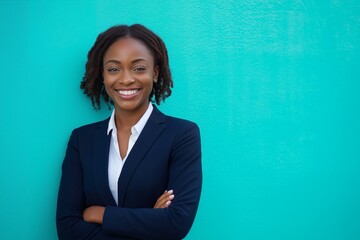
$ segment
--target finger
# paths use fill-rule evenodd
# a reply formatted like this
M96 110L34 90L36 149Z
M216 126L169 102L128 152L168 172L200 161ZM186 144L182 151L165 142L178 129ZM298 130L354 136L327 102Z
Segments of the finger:
M170 197L173 193L173 190L169 190L169 191L166 190L158 199L158 201L163 202L163 201L167 202L165 200L169 198L169 195Z
M157 201L158 204L163 204L168 200L168 196L166 195L162 195Z
M165 204L167 208L169 205L170 207L170 205L172 202L175 196L173 195L175 194L173 194L169 196L168 199Z
M157 201L154 207L157 208L162 208L164 207L167 200L167 196L165 195L163 196L161 196Z
M154 207L155 208L165 208L171 204L171 200L175 199L174 198L173 190L172 189L170 190L165 190L163 194L158 198Z

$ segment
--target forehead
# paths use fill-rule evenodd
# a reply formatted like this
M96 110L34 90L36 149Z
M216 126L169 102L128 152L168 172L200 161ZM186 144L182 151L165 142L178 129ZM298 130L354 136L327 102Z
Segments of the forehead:
M133 59L134 58L142 58L153 61L153 57L150 50L144 43L139 40L129 37L124 37L126 38L121 38L117 40L109 47L105 53L104 58L104 60L114 59L119 60L123 59L124 60L129 58Z

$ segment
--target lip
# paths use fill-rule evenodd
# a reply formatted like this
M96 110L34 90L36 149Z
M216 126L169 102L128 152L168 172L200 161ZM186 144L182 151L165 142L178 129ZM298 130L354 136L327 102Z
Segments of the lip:
M116 92L118 96L119 96L123 99L127 100L131 99L135 97L140 93L141 89L139 88L133 88L129 89L115 89Z

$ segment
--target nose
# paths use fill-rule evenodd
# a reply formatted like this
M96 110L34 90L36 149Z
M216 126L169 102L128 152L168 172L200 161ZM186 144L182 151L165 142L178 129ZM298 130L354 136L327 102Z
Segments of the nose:
M133 76L131 71L127 70L125 70L124 69L123 74L120 75L118 79L118 82L125 85L128 85L134 82L135 82L135 80Z

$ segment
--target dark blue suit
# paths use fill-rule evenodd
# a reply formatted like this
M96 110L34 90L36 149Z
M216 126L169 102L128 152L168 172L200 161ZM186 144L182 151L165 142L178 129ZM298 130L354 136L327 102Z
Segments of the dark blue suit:
M109 119L75 129L71 135L62 168L62 176L59 190L56 221L59 239L179 239L184 238L190 229L195 217L199 202L202 182L200 137L197 125L191 122L167 116L154 107L153 111L141 134L131 151L123 167L118 183L118 207L115 202L110 191L108 181L108 159L111 134L107 135L107 130ZM106 206L102 225L90 223L83 221L82 214L85 208L93 205ZM173 203L166 209L152 209L156 201L166 189L173 189L175 196Z

